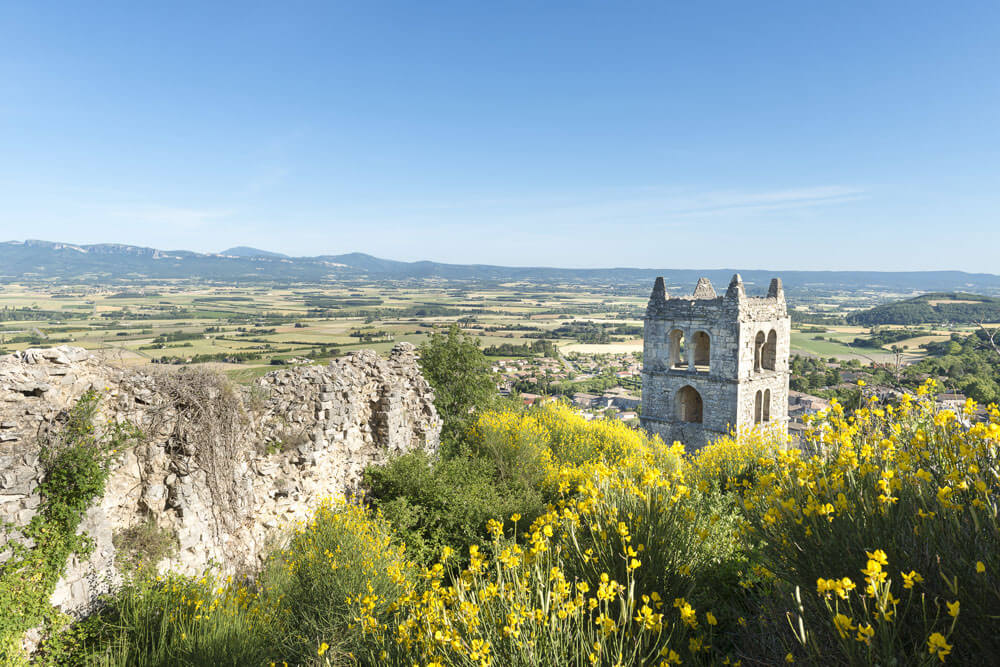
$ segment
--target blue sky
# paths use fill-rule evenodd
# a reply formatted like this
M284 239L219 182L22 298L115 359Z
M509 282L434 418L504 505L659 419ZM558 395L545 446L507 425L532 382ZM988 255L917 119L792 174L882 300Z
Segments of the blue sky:
M0 0L0 238L112 242L207 251L243 244L299 255L360 251L396 259L588 267L850 269L1000 271L1000 2L577 2L125 3L11 3Z

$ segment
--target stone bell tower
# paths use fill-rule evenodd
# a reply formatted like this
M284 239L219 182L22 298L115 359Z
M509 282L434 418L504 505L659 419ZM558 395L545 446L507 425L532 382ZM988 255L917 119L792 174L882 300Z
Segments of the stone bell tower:
M735 274L724 296L718 296L707 278L700 278L692 295L672 298L666 294L663 278L656 278L645 316L641 425L650 432L661 435L666 442L680 441L690 450L697 449L718 436L759 425L787 430L790 336L790 321L780 277L772 279L766 297L747 297L740 275Z

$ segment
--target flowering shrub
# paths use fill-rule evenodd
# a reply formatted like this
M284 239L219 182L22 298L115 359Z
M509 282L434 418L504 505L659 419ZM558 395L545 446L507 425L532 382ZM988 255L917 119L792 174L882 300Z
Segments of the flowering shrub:
M402 598L398 613L378 624L372 618L361 624L371 638L370 651L359 660L367 664L559 665L570 664L677 664L684 660L711 662L721 656L711 648L717 619L710 611L698 611L685 597L695 589L693 573L730 556L734 550L714 538L721 534L722 507L684 484L680 463L683 450L611 422L589 424L564 407L556 406L530 413L486 413L479 418L468 436L473 450L491 450L505 457L521 451L542 461L547 473L542 484L559 494L559 500L519 534L520 515L489 521L490 545L469 545L467 568L453 568L456 555L446 549L440 561L422 573L423 584ZM732 513L724 521L733 529Z
M378 514L342 500L324 502L312 520L297 531L288 546L272 558L261 580L272 603L283 610L285 631L279 641L278 655L298 662L312 656L321 642L326 642L329 659L345 660L362 647L362 635L396 612L401 602L413 594L417 580L417 568L407 557L405 546L394 540L391 526Z
M961 414L935 410L928 385L891 408L872 401L850 416L836 403L811 423L806 452L787 447L778 433L754 430L717 441L695 454L611 422L587 423L559 405L522 413L493 412L479 415L467 434L468 447L514 477L519 456L538 465L534 483L552 500L536 518L497 515L485 523L485 538L458 550L445 546L427 567L416 566L384 515L347 503L325 504L266 568L244 610L229 616L245 624L246 645L267 647L243 664L412 665L492 665L851 664L976 664L1000 650L1000 605L997 494L1000 490L1000 411L991 405L986 423L968 424L974 403ZM182 636L211 655L222 655L193 634L212 627L175 613L153 629L127 631L141 637Z
M474 451L500 452L502 456L529 466L536 463L544 469L545 473L539 484L549 492L562 494L601 473L601 469L614 468L637 482L652 471L668 472L679 467L683 446L666 447L658 437L651 437L618 421L604 420L589 422L565 405L551 404L530 412L489 412L481 415L467 434L467 440Z
M1000 489L1000 412L991 405L988 421L965 427L961 420L977 410L970 399L962 415L933 409L932 381L894 406L879 407L874 400L848 417L837 403L812 423L809 437L814 448L822 453L807 458L793 448L762 458L759 464L765 472L742 492L746 537L759 546L761 564L776 583L819 592L824 605L805 598L799 615L816 619L815 607L830 607L836 624L804 623L797 633L802 649L818 658L834 646L866 663L900 656L942 659L954 648L954 657L992 654L1000 650L997 634L983 629L996 626L1000 611L997 576L1000 566L1000 523L997 519L997 494ZM859 626L851 652L840 642L854 625ZM961 597L961 623L956 620Z

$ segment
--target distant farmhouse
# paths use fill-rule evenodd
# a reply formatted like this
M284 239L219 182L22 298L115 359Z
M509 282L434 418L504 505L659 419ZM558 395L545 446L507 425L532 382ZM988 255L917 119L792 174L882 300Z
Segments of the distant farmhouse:
M707 278L700 278L692 295L676 298L667 297L663 278L657 278L648 304L644 324L641 425L650 432L661 435L666 442L679 441L692 450L733 429L740 430L760 424L787 431L789 378L790 322L780 278L772 279L766 297L747 297L740 275L735 274L724 296L718 296Z

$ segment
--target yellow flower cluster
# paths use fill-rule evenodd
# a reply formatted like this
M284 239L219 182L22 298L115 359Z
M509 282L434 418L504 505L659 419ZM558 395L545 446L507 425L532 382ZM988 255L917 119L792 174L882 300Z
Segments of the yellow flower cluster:
M860 539L892 546L864 551L863 586L859 590L850 576L818 577L816 587L845 653L863 662L879 662L903 648L901 636L921 631L931 654L943 661L953 648L952 641L962 605L957 598L961 580L972 585L975 603L995 606L991 592L971 578L987 574L986 558L996 560L995 543L1000 534L997 497L1000 481L1000 412L994 404L987 408L987 420L971 424L961 420L978 411L974 401L968 401L960 416L949 410L936 410L932 398L934 382L927 382L914 396L903 396L896 406L881 406L873 400L850 416L834 401L829 412L814 418L809 435L812 456L794 450L765 452L758 462L758 477L741 485L743 500L749 518L744 527L745 533L774 545L775 563L780 564L781 554L821 552L825 546ZM919 563L941 571L933 593L918 570L900 571L896 589L888 568L890 552L905 560L923 551L909 545L923 541L932 555ZM784 581L794 580L789 571L775 575ZM899 624L919 624L903 631ZM877 647L872 640L884 636ZM892 593L901 590L904 600Z
M528 526L517 515L493 518L484 525L488 543L468 545L465 560L446 548L432 566L417 569L380 515L342 500L326 502L278 559L287 576L317 587L332 577L328 595L344 602L350 632L363 638L361 653L350 657L361 664L472 665L592 664L611 665L737 664L724 641L750 630L742 612L698 603L697 576L750 544L758 551L739 573L743 588L727 592L812 590L799 604L795 642L783 647L776 660L804 657L815 663L887 664L894 653L919 648L921 660L963 655L959 620L983 613L977 600L987 600L1000 557L990 546L1000 540L997 494L1000 487L1000 410L990 405L986 422L968 423L977 406L968 404L961 414L934 409L931 383L889 407L872 401L850 416L836 402L811 422L806 448L796 450L774 431L757 429L720 439L690 457L677 442L670 445L613 421L586 422L564 406L552 405L524 413L490 412L479 415L467 436L472 446L501 460L539 462L552 504ZM325 659L342 649L341 636L308 637L311 652ZM921 561L913 544L959 545ZM186 614L215 613L214 598L198 597ZM978 539L963 541L957 532L969 526Z
M928 386L893 409L870 404L849 417L836 402L814 422L809 436L812 454L788 447L776 434L761 429L724 438L689 458L682 450L611 422L586 423L562 405L524 413L485 413L470 430L472 440L536 458L546 468L546 485L561 499L524 531L520 542L507 536L500 517L485 526L493 541L488 559L478 545L469 546L469 566L460 572L449 569L450 552L421 574L421 586L404 586L390 617L378 617L366 596L354 597L361 631L371 634L380 654L409 656L426 664L469 661L479 665L545 662L552 655L579 655L600 664L673 664L711 652L717 618L711 611L699 612L683 597L665 608L662 592L719 555L719 544L707 545L720 531L721 515L698 501L713 488L738 495L745 520L734 528L750 539L764 538L794 550L794 540L821 540L835 535L841 521L850 516L893 517L905 508L914 510L907 526L917 534L956 512L996 511L996 454L1000 417L993 407L990 421L965 428L953 413L933 410ZM887 551L875 548L865 552L862 589L846 574L816 580L817 591L830 609L834 635L870 651L882 627L897 622L901 599L892 593ZM951 651L950 628L926 633L930 653L943 660ZM910 591L924 580L917 571L899 572L903 591ZM684 553L684 559L671 559L678 543L707 546ZM777 574L757 564L754 575L774 578ZM945 606L952 622L958 617L958 602ZM985 563L973 560L975 572L984 573Z
M713 516L689 502L693 492L683 481L683 449L612 422L588 423L561 405L524 414L488 413L479 416L468 437L478 446L541 460L546 471L545 485L561 499L515 538L503 529L507 520L516 527L521 516L491 519L485 528L492 541L488 549L475 544L468 547L468 565L459 571L453 567L454 555L446 548L438 562L420 572L414 585L401 576L392 603L366 592L347 597L358 630L365 634L370 660L412 664L460 664L491 665L560 663L569 656L580 656L586 664L675 664L713 650L713 630L720 622L710 611L698 612L685 599L667 607L661 588L667 566L671 576L688 577L692 563L670 561L677 550L661 542L664 524L670 522L683 528L672 540L699 545L707 540ZM382 535L383 530L363 526L381 520L349 505L325 509L318 522L350 521L352 533ZM349 556L332 551L331 566L359 568L366 573L359 585L367 592L367 554ZM647 556L666 559L651 569ZM371 549L388 550L391 545L375 542ZM700 558L710 559L706 545Z
M601 420L588 422L564 404L550 404L528 413L488 412L480 416L467 435L471 443L479 450L494 449L523 461L540 461L547 473L545 484L550 489L566 495L598 476L606 475L611 471L623 473L621 483L631 485L638 491L643 485L654 483L660 475L679 468L684 450L679 443L667 448L659 438L651 438L619 421Z

